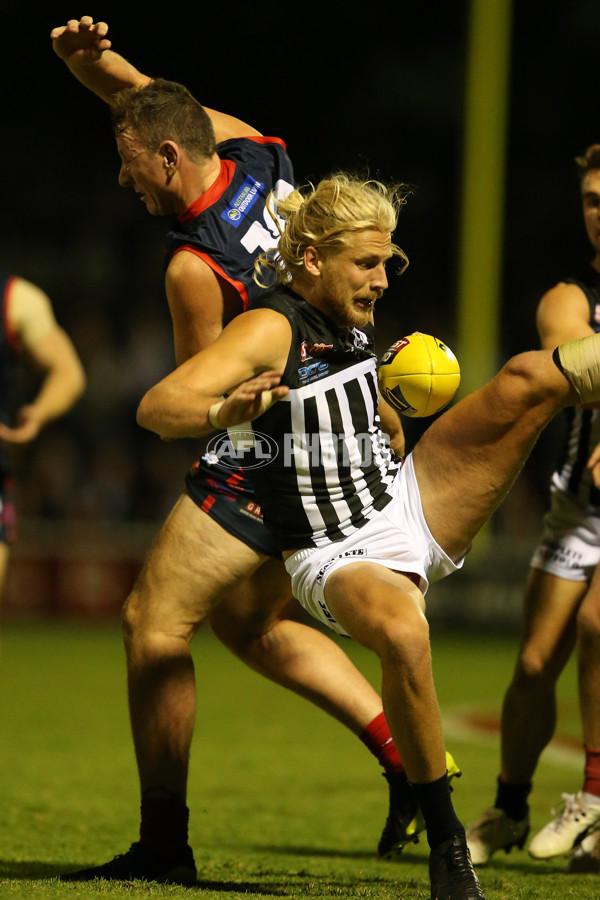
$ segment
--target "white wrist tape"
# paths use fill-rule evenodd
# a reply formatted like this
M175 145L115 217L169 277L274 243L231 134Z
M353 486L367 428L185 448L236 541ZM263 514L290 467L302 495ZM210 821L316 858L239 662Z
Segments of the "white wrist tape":
M266 390L262 392L261 399L263 408L263 412L265 412L272 406L275 401L273 399L271 390Z
M582 404L600 401L600 334L594 334L559 345L554 352L553 357L558 366L577 393Z
M209 408L208 415L208 420L211 425L217 430L221 430L223 427L219 421L218 416L219 412L225 401L225 399L221 399L215 403Z
M221 408L225 402L225 397L215 403L209 408L207 417L210 424L217 430L221 430L225 427L219 421L218 416ZM266 390L261 393L262 412L266 412L271 407L275 401L270 390Z

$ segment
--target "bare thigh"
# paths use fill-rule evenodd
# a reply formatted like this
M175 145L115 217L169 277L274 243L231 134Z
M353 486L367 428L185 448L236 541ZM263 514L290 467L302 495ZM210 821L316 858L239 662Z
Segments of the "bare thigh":
M124 613L126 622L131 625L142 623L146 628L189 637L209 617L224 593L259 569L269 558L258 553L230 534L200 509L186 494L182 494L174 506L150 550L143 569L127 602Z
M558 675L562 670L572 651L574 645L576 616L587 590L588 583L564 579L550 573L531 568L529 574L524 601L520 664L527 674L536 675L543 671L553 671Z
M218 603L210 617L211 625L216 635L237 653L250 642L266 634L281 620L297 618L302 621L305 614L297 601L293 598L290 577L286 571L283 562L274 558L268 558L265 562L246 577L232 585L224 586L218 593Z
M455 559L464 552L479 530L503 500L520 472L541 430L572 395L567 381L554 364L549 352L537 351L516 356L484 387L463 399L432 423L414 448L413 459L425 518L436 541L451 558Z
M411 580L402 574L378 564L368 563L352 563L337 569L328 577L325 587L325 597L332 614L350 636L359 643L379 653L382 645L388 643L387 636L400 641L404 636L406 644L410 645L410 636L415 628L427 628L424 612L424 597Z

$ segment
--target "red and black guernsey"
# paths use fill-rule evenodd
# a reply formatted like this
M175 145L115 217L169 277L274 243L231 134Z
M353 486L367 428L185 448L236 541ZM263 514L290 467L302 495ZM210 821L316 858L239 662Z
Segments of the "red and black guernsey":
M264 291L254 280L254 262L261 252L274 248L279 238L279 232L267 207L267 200L272 193L276 198L286 195L294 185L293 169L283 141L273 137L233 138L220 143L217 148L221 163L220 175L211 187L178 218L177 222L167 235L166 258L167 266L174 253L184 249L197 255L239 292L245 310L249 301Z
M14 418L17 407L17 382L18 348L17 336L12 332L8 323L8 306L11 286L15 277L0 268L0 294L2 309L2 314L0 318L0 421L8 425L14 425ZM4 445L0 441L0 475L10 474L11 468L9 458Z
M280 235L267 206L270 193L277 198L284 196L295 186L292 164L283 141L275 137L249 137L226 140L218 144L217 151L221 161L220 175L211 187L180 216L167 235L166 248L166 266L177 252L185 250L198 256L237 290L245 310L250 301L266 291L254 281L254 262L262 252L276 247ZM209 452L195 463L186 478L188 492L198 506L208 512L230 531L230 526L218 516L221 508L214 498L230 501L232 506L236 500L252 505L253 489L244 477L238 459L224 452L218 456ZM256 545L261 552L271 551Z

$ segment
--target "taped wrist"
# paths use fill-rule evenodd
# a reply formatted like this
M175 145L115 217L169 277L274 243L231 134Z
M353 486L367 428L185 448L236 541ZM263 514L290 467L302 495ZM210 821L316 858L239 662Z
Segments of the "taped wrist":
M219 412L225 401L224 398L215 403L209 408L208 413L208 420L211 425L217 430L221 430L223 427L219 421L218 416Z
M575 390L582 404L597 402L600 400L600 334L594 334L559 345L553 352L553 360Z

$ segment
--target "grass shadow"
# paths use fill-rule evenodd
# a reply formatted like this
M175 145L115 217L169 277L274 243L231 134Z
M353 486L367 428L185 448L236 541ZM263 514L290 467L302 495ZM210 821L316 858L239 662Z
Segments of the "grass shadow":
M288 845L260 844L244 844L245 848L253 852L266 852L281 855L321 858L363 860L371 860L385 866L390 864L394 866L400 865L404 862L416 865L428 865L428 856L423 854L413 854L407 851L394 859L390 860L379 859L371 850L345 850L328 849L287 844Z
M191 886L193 889L206 890L211 890L217 892L232 892L252 895L253 894L284 897L289 896L292 890L291 886L267 884L256 882L240 881L242 882L218 881L211 881L199 879L195 885Z
M560 874L565 875L569 874L564 866L550 863L541 864L535 861L517 861L493 860L485 866L476 868L477 873L486 872L508 872L539 876Z
M38 880L57 877L67 870L63 865L32 860L25 861L3 860L0 859L0 878L20 880Z

